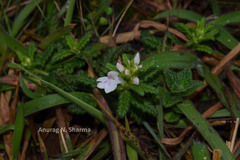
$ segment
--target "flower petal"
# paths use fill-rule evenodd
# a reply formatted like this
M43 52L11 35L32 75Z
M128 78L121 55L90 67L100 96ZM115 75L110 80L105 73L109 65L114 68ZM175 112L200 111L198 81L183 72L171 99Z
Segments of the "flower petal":
M109 80L104 89L105 93L109 93L113 91L117 88L117 82L115 80L109 79Z
M116 65L117 69L121 72L123 72L125 68L124 67L121 63L117 63Z
M139 85L139 78L137 77L136 76L133 80L133 84L138 85Z
M101 82L106 81L108 80L108 77L101 77L96 80L98 81L103 81Z
M118 77L118 72L114 71L110 71L109 73L108 71L107 77L110 79L117 79Z
M129 70L127 68L125 71L125 75L129 75Z
M134 58L134 64L137 64L137 66L140 62L140 56L138 51L136 55Z
M97 84L97 88L104 89L105 87L105 83L103 82L101 82Z

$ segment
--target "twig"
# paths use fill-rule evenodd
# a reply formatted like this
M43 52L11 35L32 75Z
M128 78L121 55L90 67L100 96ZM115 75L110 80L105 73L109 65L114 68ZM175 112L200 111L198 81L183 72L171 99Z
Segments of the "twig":
M233 148L235 143L237 133L239 124L239 118L236 118L236 121L233 134L232 137L230 148L230 151L233 152Z
M119 26L124 16L129 8L133 1L134 0L131 0L123 13L118 22L114 30L112 37L114 37Z

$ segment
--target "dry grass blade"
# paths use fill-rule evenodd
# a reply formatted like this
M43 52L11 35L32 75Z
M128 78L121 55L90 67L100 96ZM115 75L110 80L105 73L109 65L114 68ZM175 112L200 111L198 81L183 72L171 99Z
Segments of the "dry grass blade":
M14 75L7 75L9 76L1 77L0 79L0 83L8 84L17 86L18 81L19 77L20 76ZM26 84L29 89L34 90L37 88L37 85L33 83L27 82Z
M108 132L106 129L102 129L94 138L94 139L90 141L95 141L93 142L94 144L92 145L91 152L90 150L86 156L85 156L84 160L87 160L92 153L93 153L96 148L103 140L106 136L107 136Z
M212 71L213 74L218 75L222 72L224 68L227 64L229 62L233 60L237 55L240 51L240 42L236 47L229 52L218 64ZM193 97L204 89L208 85L206 81L204 79L204 83L203 81L204 85L203 86L199 88L191 95L194 95L189 97Z
M64 146L66 153L68 153L71 149L72 151L72 147L71 144L65 144L68 142L70 143L71 141L70 142L70 137L68 132L68 128L65 122L64 117L62 111L62 109L61 108L57 108L56 111L57 124L60 131L61 140L60 138L60 140Z
M240 99L240 88L239 83L240 85L240 80L233 72L230 68L231 63L229 63L226 68L225 74L226 72L227 77L230 82L235 93L238 98Z
M135 26L135 27L133 31L134 31L135 37L137 40L140 36L139 28L144 28L153 27L159 30L164 32L167 31L177 36L187 42L188 41L189 41L184 34L175 29L171 28L164 24L159 23L152 21L148 20L144 20L140 22Z
M213 152L213 155L212 160L221 160L222 152L221 150L217 149L216 148Z

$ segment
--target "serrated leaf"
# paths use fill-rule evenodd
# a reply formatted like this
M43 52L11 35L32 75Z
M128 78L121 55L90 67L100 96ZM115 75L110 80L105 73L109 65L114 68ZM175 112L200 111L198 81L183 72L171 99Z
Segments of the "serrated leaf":
M90 41L93 34L92 32L88 32L78 41L77 46L78 50L80 50L84 48L89 41Z
M198 51L205 52L209 54L212 54L213 53L213 49L211 47L204 45L198 45L195 49Z
M138 86L142 88L142 90L146 93L157 94L158 92L158 90L156 88L145 83L140 83Z
M77 48L77 42L71 35L67 35L66 37L65 35L65 38L70 49L75 51Z
M132 97L131 99L131 103L133 106L134 107L135 107L143 112L147 113L151 115L152 115L156 114L155 107L148 101L138 97Z
M62 50L61 52L55 53L51 59L51 63L53 64L70 56L74 54L74 53L68 50Z
M121 93L119 97L119 103L117 111L117 115L121 118L124 118L126 115L128 111L130 106L131 96L130 92L126 91L125 91Z
M181 101L182 101L182 98L180 96L174 95L169 92L168 92L163 89L162 90L161 88L160 93L163 103L164 107L168 108L171 107Z
M130 89L136 93L142 96L144 96L144 94L145 94L143 89L141 89L143 88L137 85L134 85L130 84Z
M180 88L184 89L188 88L188 87L191 83L192 77L192 73L190 69L188 68L185 69L181 71L182 72L177 73L178 77L178 83Z
M164 115L164 120L165 120L170 123L171 123L175 122L179 120L181 115L172 111L168 111L170 112L166 112Z
M188 89L180 94L183 96L186 96L191 94L192 93L198 88L203 85L203 82L195 80L193 81L192 81Z
M164 73L167 85L171 91L172 92L181 92L186 91L189 87L191 83L192 75L192 74L191 70L187 68L187 69L182 70L182 71L177 73L177 72L172 71L168 69L163 71L165 72Z
M104 66L110 71L117 71L117 70L116 66L110 63L108 63Z

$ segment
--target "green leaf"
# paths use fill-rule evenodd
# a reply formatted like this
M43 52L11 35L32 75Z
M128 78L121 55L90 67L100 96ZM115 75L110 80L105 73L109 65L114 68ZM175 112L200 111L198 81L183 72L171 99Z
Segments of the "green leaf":
M223 27L222 27L215 25L214 27L218 28L220 34L216 37L217 40L227 47L227 48L232 49L240 42L235 38Z
M173 112L175 111L170 111L165 113L164 114L164 120L165 120L169 123L177 122L180 118L181 115L177 113Z
M9 36L0 25L0 33L4 39L4 41L9 48L15 52L18 52L16 51L20 52L25 56L29 55L28 54L28 50L20 43L15 39Z
M143 89L141 89L143 88L138 85L136 85L130 84L130 89L136 93L142 96L146 95L145 94Z
M146 128L151 134L157 142L161 148L168 157L168 158L172 159L171 158L165 147L161 142L159 138L155 133L154 131L148 123L149 122L144 121L143 124Z
M138 155L136 151L130 146L127 144L126 143L126 147L127 155L129 160L138 160ZM125 126L127 130L131 132L127 117L125 117Z
M215 16L219 16L220 14L220 9L216 0L210 0L210 4L211 4L212 11Z
M216 149L220 149L222 152L222 160L232 160L236 159L234 157L228 148L225 143L222 139L209 123L204 119L200 113L196 110L191 101L187 100L186 100L182 102L184 103L178 104L179 109L184 113L184 114L193 124L198 130L209 144L212 148L213 150Z
M189 53L179 52L161 52L148 57L148 58L141 62L144 67L151 63L155 63L155 67L159 69L170 68L190 68L194 67L196 62L197 62L197 57Z
M210 71L206 65L201 63L197 64L199 65L196 65L198 71L201 76L204 77L208 84L214 89L217 94L217 95L225 107L226 106L230 111L230 107L227 99L226 94L228 95L231 106L232 109L235 116L236 117L240 117L240 109L239 107L240 103L236 96L231 93L227 90L229 89L224 89L224 87L222 85L220 80L217 76L210 72Z
M181 101L182 101L182 98L179 96L172 94L164 89L162 89L161 88L160 93L164 107L168 108L171 107Z
M79 50L83 49L86 45L91 39L93 35L93 33L92 32L88 32L78 41L77 46L78 50Z
M178 83L180 87L184 89L189 87L191 83L192 79L192 73L190 69L189 68L185 68L187 69L184 69L180 72L178 74Z
M154 87L145 83L140 83L138 86L142 88L142 90L146 93L157 94L158 92L158 90Z
M8 124L0 126L0 135L7 131L14 130L15 126L14 124Z
M26 94L29 98L34 98L32 99L37 98L38 98L42 96L41 94L35 93L28 89L24 81L24 79L20 73L20 80L22 89L25 95Z
M209 54L212 54L213 53L213 49L210 47L206 45L198 45L195 49L198 51L205 52Z
M62 104L70 103L72 102L68 100L58 94L50 94L52 95L47 95L43 97L37 98L27 102L24 105L24 116L27 116L40 111L46 109ZM89 96L89 94L82 92L71 92L67 94L72 94L70 95L74 96L79 99L84 100L92 98L92 97Z
M211 24L224 26L225 25L229 24L230 23L236 23L240 22L240 11L236 11L236 12L229 13L219 17L212 21Z
M20 29L21 29L24 24L24 20L25 22L27 18L31 13L39 4L40 2L41 4L42 0L33 0L33 1L24 7L18 15L14 20L14 21L11 34L9 34L13 37L15 37L18 33Z
M75 0L70 0L72 1L68 1L67 4L68 7L66 16L65 20L64 25L65 26L69 25L71 23L74 9L75 4Z
M128 111L130 106L131 96L130 92L126 91L122 91L124 92L120 93L119 98L119 104L117 110L117 114L120 118L124 118Z
M17 113L15 125L15 127L13 135L13 142L12 147L13 159L16 160L18 159L18 156L21 143L22 139L22 136L24 128L24 121L23 108L23 104L21 104Z
M186 19L191 21L196 22L200 20L201 20L202 16L194 12L186 10L167 10L169 11L162 12L158 14L154 17L154 19L165 18L166 18L170 16L176 16L180 18Z
M192 147L192 151L194 160L211 160L209 152L205 144L197 142L194 142L193 146Z
M75 26L75 24L70 24L64 27L49 35L45 38L43 40L40 44L39 46L41 49L45 49L52 43L60 38L64 35L69 33Z
M70 49L76 51L77 49L77 40L76 40L71 36L73 35L67 35L66 37L65 35L66 42L67 40L67 45L68 45Z
M191 83L192 75L192 73L190 69L185 69L180 72L177 73L168 69L167 69L163 71L165 72L164 73L167 85L171 91L172 92L181 92L186 91L189 87Z
M194 80L192 81L191 82L191 83L187 90L181 93L182 96L187 96L194 92L195 90L203 85L203 82Z

